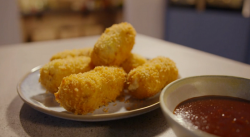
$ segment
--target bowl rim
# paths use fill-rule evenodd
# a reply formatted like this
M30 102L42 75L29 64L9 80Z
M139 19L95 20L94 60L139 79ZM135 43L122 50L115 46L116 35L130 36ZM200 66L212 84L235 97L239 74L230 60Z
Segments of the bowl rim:
M171 120L172 121L179 126L192 133L196 135L196 136L211 137L219 137L217 136L198 129L196 129L192 127L188 128L185 126L184 126L179 122L178 122L176 117L167 107L164 101L164 95L166 94L167 90L168 89L177 84L183 81L186 81L190 79L199 78L209 77L220 78L228 78L239 79L246 80L250 82L250 80L249 78L245 78L236 76L224 75L198 75L196 76L192 76L178 79L170 83L166 86L163 89L160 95L160 106L164 114L165 112ZM170 91L168 94L171 93Z

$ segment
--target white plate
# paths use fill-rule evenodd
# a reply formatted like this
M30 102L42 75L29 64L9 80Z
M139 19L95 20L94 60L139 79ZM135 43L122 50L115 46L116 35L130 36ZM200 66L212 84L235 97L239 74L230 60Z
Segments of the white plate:
M31 70L21 81L17 86L17 90L19 95L23 100L25 102L32 107L37 110L44 113L57 117L71 120L82 121L105 121L126 118L143 114L151 111L159 107L159 93L151 98L144 100L138 100L132 99L128 96L126 96L119 101L119 99L115 102L110 103L108 106L104 106L96 110L92 113L85 115L76 115L72 113L68 112L63 108L55 100L54 95L50 93L46 93L46 91L39 82L40 72L39 74L40 67L36 67ZM120 101L123 99L125 101Z

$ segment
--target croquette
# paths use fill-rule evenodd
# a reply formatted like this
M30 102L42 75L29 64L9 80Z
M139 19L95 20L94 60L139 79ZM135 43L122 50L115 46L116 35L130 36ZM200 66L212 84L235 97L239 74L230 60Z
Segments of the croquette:
M91 53L93 49L92 47L88 47L88 48L79 49L67 50L57 53L51 57L50 61L57 59L61 59L71 57L85 56L90 57L91 55Z
M50 62L44 65L40 70L40 76L39 80L40 82L45 88L48 92L54 93L58 91L58 88L60 85L62 78L71 74L77 74L77 73L89 71L94 68L92 64L91 65L91 61L90 57L86 57L82 56L84 57L80 57L61 59L57 59Z
M122 62L126 60L130 54L135 42L136 31L135 30L131 24L125 22L125 23L116 24L111 26L111 27L106 29L105 31L97 41L94 46L91 56L92 61L94 65L99 66L119 66Z
M160 92L162 88L171 82L177 79L178 77L178 70L175 63L170 59L166 57L159 56L150 60L141 66L138 67L130 71L128 75L127 81L129 94L133 97L139 99L145 99L151 97Z
M126 75L125 71L121 68L115 67L100 66L88 72L76 74L73 74L64 78L63 79L59 88L59 91L54 94L57 102L68 111L72 112L72 113L81 115L93 112L94 110L111 102L115 101L118 96L123 92L123 87L126 80Z
M142 65L147 62L147 59L140 55L133 53L131 53L127 59L121 64L121 67L126 71L124 72L128 73L133 69L137 67Z

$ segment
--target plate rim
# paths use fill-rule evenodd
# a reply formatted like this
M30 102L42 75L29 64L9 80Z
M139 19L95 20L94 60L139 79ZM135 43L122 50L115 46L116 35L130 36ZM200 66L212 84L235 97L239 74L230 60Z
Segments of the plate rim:
M152 104L145 107L140 108L124 112L116 113L97 114L91 115L76 115L72 113L62 113L46 109L45 109L38 105L27 100L23 93L21 89L21 86L24 80L31 74L37 71L41 68L41 66L37 66L33 68L27 73L27 74L23 76L21 80L18 82L17 89L18 94L21 99L30 106L36 110L51 116L58 117L64 119L79 121L93 122L104 121L114 120L127 118L139 115L144 114L148 112L152 111L160 107L160 97L158 102Z

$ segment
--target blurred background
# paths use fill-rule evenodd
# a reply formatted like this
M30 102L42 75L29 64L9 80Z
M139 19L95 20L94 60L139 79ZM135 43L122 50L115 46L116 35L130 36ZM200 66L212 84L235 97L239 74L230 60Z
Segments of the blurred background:
M105 29L113 24L126 21L132 24L138 33L164 40L176 43L207 52L228 58L245 63L250 63L250 0L7 0L0 0L0 45L9 45L18 43L22 43L43 41L82 37L96 35L100 35Z

